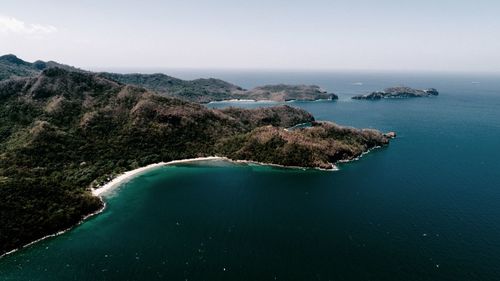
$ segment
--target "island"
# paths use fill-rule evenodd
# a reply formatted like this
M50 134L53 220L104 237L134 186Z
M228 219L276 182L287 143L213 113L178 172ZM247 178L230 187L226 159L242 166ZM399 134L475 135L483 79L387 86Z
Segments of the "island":
M138 86L121 83L102 74L56 67L47 67L36 75L16 76L0 81L0 199L0 255L42 238L73 226L89 215L103 209L102 199L92 194L92 190L103 185L122 173L152 164L199 157L220 156L232 160L243 160L292 167L332 169L336 163L355 159L372 149L388 145L393 134L370 129L357 129L317 120L305 110L285 105L255 109L229 108L219 110L208 108L201 104L163 95ZM302 127L294 126L303 122L311 125Z
M432 88L426 89L421 90L403 86L398 87L394 87L388 88L382 91L378 91L367 94L354 96L352 99L363 100L371 100L390 99L388 98L395 99L400 98L423 97L436 96L440 93L436 89Z

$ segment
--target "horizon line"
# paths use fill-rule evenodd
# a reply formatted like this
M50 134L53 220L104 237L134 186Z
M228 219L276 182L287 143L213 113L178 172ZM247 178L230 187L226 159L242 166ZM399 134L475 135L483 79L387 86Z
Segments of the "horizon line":
M448 74L491 75L495 76L500 74L500 70L474 70L458 69L454 70L444 69L407 69L387 68L383 69L365 68L330 68L292 67L288 68L272 67L215 67L174 66L97 66L93 65L89 66L82 66L55 59L39 59L32 61L28 61L13 53L5 53L0 56L12 55L22 60L32 63L37 61L54 62L67 65L92 72L114 71L118 70L125 71L123 73L140 73L137 71L144 70L153 73L164 73L165 70L182 71L217 71L226 72L233 71L246 72L301 73L369 73L373 74L380 73L387 73L394 74L398 73L407 74Z
M381 69L361 68L357 69L325 68L285 68L263 67L189 67L167 66L82 66L77 68L85 69L93 72L112 71L125 71L121 73L138 73L138 71L150 71L150 73L163 73L162 71L170 70L175 71L216 71L227 72L231 71L246 72L299 73L374 73L389 73L394 74L398 73L415 74L427 74L431 73L440 74L462 74L485 75L500 75L500 70L491 71L483 70L468 70L460 69L454 70L432 69Z

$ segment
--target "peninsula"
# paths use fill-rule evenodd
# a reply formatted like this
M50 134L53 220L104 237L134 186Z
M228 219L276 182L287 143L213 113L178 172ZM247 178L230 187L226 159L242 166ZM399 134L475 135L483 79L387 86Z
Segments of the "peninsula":
M219 156L234 160L244 160L289 166L332 169L335 162L353 160L373 148L387 145L391 136L372 129L358 129L340 126L333 123L316 121L312 115L301 109L285 106L254 109L229 108L220 110L210 109L200 104L161 95L144 88L124 84L95 73L54 67L49 67L35 75L0 80L0 222L0 254L72 226L86 216L102 208L102 201L91 194L90 189L100 186L119 174L151 164L198 157ZM311 126L287 131L287 127L309 122Z

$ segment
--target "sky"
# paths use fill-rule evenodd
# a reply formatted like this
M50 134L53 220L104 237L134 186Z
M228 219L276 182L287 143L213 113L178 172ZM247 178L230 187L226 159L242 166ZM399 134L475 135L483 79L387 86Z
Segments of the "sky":
M10 1L0 0L0 54L12 53L26 60L53 60L87 69L100 68L185 68L208 69L324 70L425 71L500 72L500 0L421 0L417 1L397 0L328 0L288 1L274 0L215 0L211 1L175 0L153 1L108 0L62 1L51 0L37 1L14 0Z

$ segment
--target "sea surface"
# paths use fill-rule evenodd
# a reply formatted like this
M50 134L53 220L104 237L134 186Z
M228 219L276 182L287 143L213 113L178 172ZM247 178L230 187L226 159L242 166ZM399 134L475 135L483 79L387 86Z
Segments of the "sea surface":
M339 171L329 172L237 164L220 161L209 161L156 168L131 180L105 196L107 207L105 211L64 234L38 243L0 259L0 281L47 280L350 280L500 280L500 76L461 74L359 73L194 72L180 71L172 74L183 78L218 77L248 88L269 83L317 84L339 95L339 101L289 102L285 104L307 109L319 120L330 120L344 125L398 132L398 136L388 147L376 150L353 162L339 165ZM419 88L435 87L441 92L438 97L400 100L354 101L351 96L396 85L406 85ZM246 107L269 106L277 103L256 102L210 103L210 107L242 106Z

